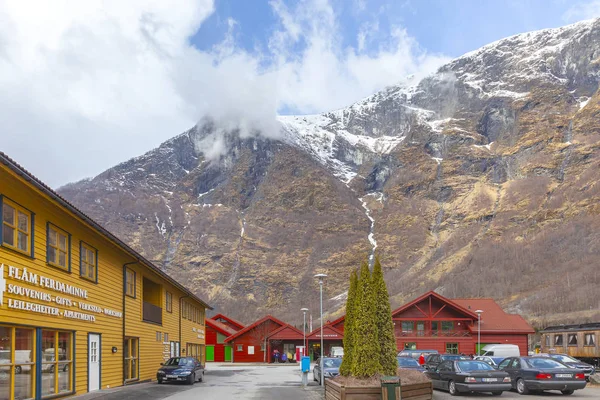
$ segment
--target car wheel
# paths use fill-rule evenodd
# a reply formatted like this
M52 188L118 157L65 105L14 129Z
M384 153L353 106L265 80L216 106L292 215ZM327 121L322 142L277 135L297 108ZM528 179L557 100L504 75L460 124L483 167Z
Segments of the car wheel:
M163 382L162 379L157 379L157 383L160 384L164 383Z
M198 382L203 382L203 373L201 373L199 378Z
M449 380L449 392L451 396L457 396L458 394L458 392L456 388L455 382L451 380L450 382Z
M560 392L564 395L570 395L574 393L574 390L563 390Z
M516 383L517 392L522 395L526 395L529 394L529 389L527 388L523 379L519 378Z
M494 396L498 396L502 395L502 391L494 391L496 392L492 392L490 393Z
M22 371L22 367L20 366L16 366L15 368L15 372L16 374L20 374Z
M196 380L195 373L193 374L191 374L189 380L188 379L188 384L192 385L194 384Z

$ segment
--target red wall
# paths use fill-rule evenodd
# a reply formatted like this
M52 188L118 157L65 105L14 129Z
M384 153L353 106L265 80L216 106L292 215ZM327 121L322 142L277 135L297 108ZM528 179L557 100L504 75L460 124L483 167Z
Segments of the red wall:
M471 337L464 338L454 337L418 338L412 338L408 337L396 338L396 343L398 351L404 349L404 343L416 343L417 349L431 349L436 350L442 353L446 353L446 343L458 343L459 347L458 352L468 355L476 353L477 336L476 334ZM490 335L481 333L481 343L513 344L518 345L522 356L526 356L528 351L528 335L522 335L509 334L501 335L503 334Z
M224 344L217 344L217 331L208 325L206 325L205 328L206 332L205 335L206 345L214 345L214 362L224 362Z
M489 334L481 333L481 343L513 344L518 345L520 350L521 356L527 356L528 352L528 335L524 334ZM475 334L475 343L477 342L476 333Z

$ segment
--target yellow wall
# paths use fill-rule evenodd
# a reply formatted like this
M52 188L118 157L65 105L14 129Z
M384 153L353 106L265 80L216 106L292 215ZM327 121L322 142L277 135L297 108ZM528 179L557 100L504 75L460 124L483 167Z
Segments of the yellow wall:
M125 320L125 335L139 338L140 379L155 379L157 367L169 356L168 345L156 340L156 332L167 333L170 341L179 341L179 298L185 296L183 292L147 267L140 264L133 264L128 267L136 272L136 299L125 296L125 310L123 310L123 264L134 261L130 254L28 183L0 163L0 194L35 213L35 257L33 258L0 245L0 264L4 264L4 275L7 287L11 284L52 294L52 301L35 300L5 292L3 303L0 307L0 324L50 328L75 331L76 363L76 393L87 392L87 337L89 332L101 333L101 388L123 385L123 325ZM71 272L46 264L46 229L48 221L71 235ZM82 299L8 277L9 265L23 270L86 290L89 298ZM163 308L163 326L142 322L143 276L162 286L162 292L156 295ZM61 315L55 316L8 308L9 299L26 301L67 310L80 312L95 316L95 322L67 319ZM98 283L91 282L79 276L79 244L82 240L98 250ZM204 344L204 325L182 320L181 349L185 349L186 342ZM80 309L74 305L56 305L56 296L124 313L124 318ZM173 294L172 313L166 312L166 289ZM202 338L192 331L192 327L202 329ZM202 304L187 299L201 309ZM116 353L110 352L113 346L118 349Z

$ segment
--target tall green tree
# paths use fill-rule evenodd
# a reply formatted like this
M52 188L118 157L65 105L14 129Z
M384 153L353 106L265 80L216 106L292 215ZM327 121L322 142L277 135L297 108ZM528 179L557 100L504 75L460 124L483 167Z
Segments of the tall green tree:
M369 268L367 263L363 261L357 286L356 307L356 317L352 329L354 329L354 342L355 346L352 363L352 375L356 377L371 377L378 373L382 372L378 354L379 348L378 332L375 315L375 298L372 294L373 284Z
M373 268L372 281L372 294L374 298L375 308L375 323L377 327L378 341L378 349L377 353L381 367L381 373L388 375L395 375L397 367L396 350L396 344L390 304L388 292L379 258L377 257Z
M355 339L354 324L356 317L356 295L358 279L356 270L352 270L350 277L350 282L346 304L346 311L344 325L344 337L343 341L344 347L344 355L340 369L340 375L349 376L352 371L352 366L355 348Z

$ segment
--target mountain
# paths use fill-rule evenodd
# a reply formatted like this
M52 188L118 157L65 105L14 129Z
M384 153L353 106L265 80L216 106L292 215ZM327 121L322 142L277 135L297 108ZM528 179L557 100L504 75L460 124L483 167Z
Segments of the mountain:
M598 297L592 295L600 283L598 261L600 254L600 18L556 29L549 29L508 37L452 61L418 83L411 78L343 109L316 115L278 117L282 133L276 140L223 129L209 118L144 155L115 166L92 179L70 184L58 190L61 194L150 259L229 315L247 322L268 312L292 321L299 320L302 306L318 311L318 285L312 275L326 271L325 308L331 317L342 311L350 270L375 253L380 257L394 306L433 288L448 297L493 297L510 311L519 312L541 325L555 321L582 321L600 317ZM207 142L226 150L215 159L207 156Z

